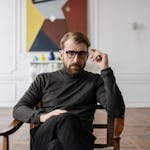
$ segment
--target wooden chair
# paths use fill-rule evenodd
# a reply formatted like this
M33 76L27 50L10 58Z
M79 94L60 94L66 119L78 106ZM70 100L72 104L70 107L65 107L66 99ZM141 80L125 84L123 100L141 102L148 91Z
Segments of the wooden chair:
M120 117L116 118L110 117L108 114L107 116L107 123L105 124L93 124L93 127L96 128L101 129L105 128L107 131L106 140L107 138L106 144L94 144L95 149L96 148L113 147L114 150L120 150L120 136L123 130L124 124L124 117ZM0 136L3 136L2 150L9 150L9 136L15 132L22 126L23 122L19 121L15 119L14 119L9 125L2 129L0 129ZM103 109L101 105L97 105L97 108L95 109Z
M116 118L109 116L107 113L107 122L105 123L94 123L93 126L94 129L106 129L106 144L98 144L100 143L96 144L95 142L94 147L94 148L98 148L113 147L113 150L120 150L120 137L124 127L124 116L120 117L114 117ZM96 110L100 110L104 108L100 105L97 105Z

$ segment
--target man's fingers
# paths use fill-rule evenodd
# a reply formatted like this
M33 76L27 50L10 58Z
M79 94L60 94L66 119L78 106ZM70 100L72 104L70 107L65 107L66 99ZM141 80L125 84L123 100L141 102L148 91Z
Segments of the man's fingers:
M51 115L57 115L68 112L65 110L64 110L57 109L53 111L52 110Z
M92 54L91 52L90 58L94 61L100 61L102 58L102 56L100 55L104 54L99 51L95 49L92 49Z
M68 111L65 110L57 109L52 112L54 112L63 113Z
M94 62L102 69L104 69L108 67L109 66L108 61L108 55L107 54L100 51L96 49L91 49L90 57L88 57L94 61L92 62Z
M68 112L65 110L57 109L55 110L54 110L48 113L42 114L41 113L40 120L41 122L45 122L46 120L54 116L60 115L60 114Z
M100 61L102 59L101 55L97 55L99 56L96 56L96 61Z
M100 61L105 57L107 57L107 54L103 53L104 52L99 51L96 49L91 49L92 51L90 58L94 61Z
M96 49L91 49L93 53L94 51L95 53Z

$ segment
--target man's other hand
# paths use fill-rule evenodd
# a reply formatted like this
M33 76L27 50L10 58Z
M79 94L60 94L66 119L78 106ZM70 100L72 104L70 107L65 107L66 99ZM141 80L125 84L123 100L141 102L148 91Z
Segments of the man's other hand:
M44 122L48 119L54 116L60 115L60 114L68 112L65 110L57 109L55 110L54 110L48 113L41 114L40 117L40 122Z

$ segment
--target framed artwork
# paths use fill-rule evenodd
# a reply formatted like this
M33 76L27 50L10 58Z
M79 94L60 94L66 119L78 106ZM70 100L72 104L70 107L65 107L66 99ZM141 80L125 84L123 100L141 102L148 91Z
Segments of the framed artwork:
M26 48L28 52L35 52L40 51L38 52L47 51L58 51L59 49L59 44L60 40L65 33L71 31L78 31L87 34L87 0L26 0L27 3L26 12L27 23L26 28L27 33L26 40Z
M34 4L39 3L50 1L53 1L51 0L32 0L32 1Z

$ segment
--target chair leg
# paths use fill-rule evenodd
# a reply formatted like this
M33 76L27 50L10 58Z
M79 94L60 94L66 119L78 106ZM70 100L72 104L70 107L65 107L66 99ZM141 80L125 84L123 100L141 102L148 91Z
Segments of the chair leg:
M9 150L9 137L7 136L3 136L3 146L2 150Z
M116 138L118 139L114 139L114 148L112 149L116 150L120 150L120 138Z

